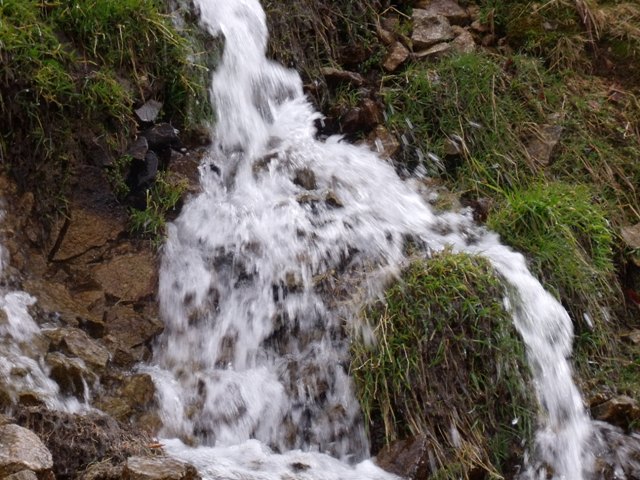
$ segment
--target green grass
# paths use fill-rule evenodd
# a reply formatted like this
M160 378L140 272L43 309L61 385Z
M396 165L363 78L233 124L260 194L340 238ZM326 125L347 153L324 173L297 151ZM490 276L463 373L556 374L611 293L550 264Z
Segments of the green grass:
M486 261L480 257L445 252L428 259L415 259L402 274L402 278L386 290L384 300L367 309L362 315L374 329L377 342L373 347L357 341L353 345L352 371L366 419L376 442L381 443L380 434L386 442L416 434L426 434L436 455L441 478L457 478L455 464L466 474L479 467L493 477L506 473L512 462L521 452L521 442L530 437L534 413L526 385L528 374L524 359L524 349L503 306L504 288ZM458 446L451 436L452 425L460 433Z
M45 3L34 0L0 0L0 133L0 153L3 168L13 174L23 189L35 187L38 210L44 217L51 218L64 209L68 183L75 164L92 160L91 152L97 145L113 159L122 156L136 129L132 108L152 97L164 103L162 118L185 130L193 127L207 111L207 82L203 77L205 68L195 63L203 57L194 52L163 11L163 2L152 0L73 0Z

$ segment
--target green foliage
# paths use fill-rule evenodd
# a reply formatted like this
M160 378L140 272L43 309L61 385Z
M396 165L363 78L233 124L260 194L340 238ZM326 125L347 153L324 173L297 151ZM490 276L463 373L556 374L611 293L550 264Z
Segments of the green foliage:
M515 191L507 195L504 203L489 215L488 226L501 235L503 241L530 256L532 269L557 296L567 304L576 319L581 319L585 312L593 318L599 317L601 309L612 301L616 295L613 279L613 235L603 209L593 201L592 193L587 186L575 186L557 182L548 184L537 184L528 189Z
M164 238L167 217L171 212L175 210L187 189L186 179L177 179L167 172L163 172L158 174L152 187L147 190L146 195L146 207L144 210L130 209L130 229L133 233L141 235L152 240L156 246L160 245Z
M437 473L444 478L458 478L457 464L466 476L476 467L495 475L504 474L520 448L521 441L529 438L532 426L533 410L525 384L528 374L525 365L523 347L503 306L504 289L486 260L479 257L445 252L428 259L415 259L402 274L402 278L387 290L383 301L373 305L364 312L364 317L374 329L377 342L372 348L361 341L354 342L351 368L366 419L373 432L382 432L386 442L412 434L425 434L429 440L441 468ZM452 439L452 428L460 434L459 441Z

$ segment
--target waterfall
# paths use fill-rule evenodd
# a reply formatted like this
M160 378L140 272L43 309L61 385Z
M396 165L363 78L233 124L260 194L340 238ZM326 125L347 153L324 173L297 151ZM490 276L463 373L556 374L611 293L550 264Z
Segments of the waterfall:
M170 452L195 464L206 478L280 479L295 464L304 470L304 479L391 478L368 461L368 442L348 371L348 340L345 327L357 316L358 306L343 301L332 279L349 274L365 291L365 298L379 295L383 280L398 274L406 261L403 246L407 236L420 239L427 252L447 248L486 256L509 285L508 305L527 350L537 397L543 411L535 447L539 459L552 467L555 478L581 479L593 461L585 444L592 430L567 359L571 352L572 326L566 311L529 273L523 256L500 244L498 236L475 225L465 213L434 214L413 182L400 180L391 165L364 147L351 145L336 137L317 141L313 122L320 117L304 97L298 74L266 59L267 30L265 16L258 0L196 0L202 23L213 35L225 37L224 55L212 79L212 98L218 114L213 146L201 166L201 192L186 204L180 216L169 228L160 272L159 301L166 329L159 342L150 370L156 383L167 446Z

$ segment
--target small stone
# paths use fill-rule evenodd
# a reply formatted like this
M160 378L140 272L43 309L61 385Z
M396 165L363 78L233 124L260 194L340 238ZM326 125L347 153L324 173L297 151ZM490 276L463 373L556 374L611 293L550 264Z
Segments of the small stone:
M89 337L85 332L76 328L66 327L49 330L43 330L43 334L51 340L53 347L59 349L63 352L79 358L89 365L100 368L104 368L109 360L109 354L108 350Z
M144 105L139 108L135 110L135 114L141 122L150 123L154 123L156 120L162 108L163 104L155 100L148 100Z
M325 198L325 202L329 207L334 208L341 208L344 206L342 202L333 191L329 191L326 195Z
M339 69L332 67L326 67L321 69L322 76L324 76L328 83L334 84L345 83L349 83L355 86L360 86L364 85L365 81L364 77L357 73L349 71Z
M389 49L388 53L383 63L383 68L389 72L393 72L405 62L409 56L409 51L403 44L399 42L395 42Z
M419 59L438 59L451 52L452 50L451 44L446 42L437 44L425 50L418 52L414 54L414 58Z
M146 155L149 148L148 142L146 138L142 136L140 136L130 145L126 153L128 155L137 160L143 161Z
M475 20L470 24L471 29L478 33L487 33L491 30L489 25L483 23L479 20Z
M388 45L392 45L396 40L396 36L393 32L383 28L379 23L376 27L376 32L379 38L383 44Z
M178 132L173 126L167 123L160 123L145 131L140 134L146 138L150 149L157 151L171 147L175 148L179 148L181 144L177 134Z
M38 437L31 431L17 425L11 424L0 427L0 478L25 470L29 470L35 472L40 472L51 469L53 465L51 454Z
M627 396L621 395L596 406L591 409L592 416L596 419L618 426L627 430L632 423L640 420L640 407L635 400Z
M418 9L414 9L412 17L413 19L413 28L412 39L414 50L419 50L428 48L436 44L449 41L453 39L454 35L449 22L446 17L439 15L432 16L423 10Z
M426 15L435 16L442 16L448 19L450 23L458 25L464 25L469 23L470 19L468 12L463 9L458 3L452 0L422 0L417 3L416 8L424 11Z
M527 152L533 161L543 166L548 166L551 162L554 150L556 146L559 142L564 131L563 126L544 124L538 126L536 130L536 136L532 139L530 141L526 148Z
M401 146L399 140L382 125L377 125L370 135L367 140L368 145L382 157L385 158L390 158L398 152Z
M632 226L626 226L621 228L621 235L624 242L626 246L630 249L640 249L640 223Z
M168 457L132 457L127 460L123 473L123 480L199 480L200 478L196 469L190 465Z
M311 169L307 168L303 168L295 171L295 176L293 182L297 185L307 190L316 190L317 186L315 174Z
M482 39L481 43L483 47L491 47L496 45L498 39L496 35L494 34L486 34Z
M473 37L470 32L466 30L462 30L455 39L451 42L451 46L454 51L461 54L465 54L474 52L476 48L476 44Z
M22 470L22 471L9 475L3 478L3 480L38 480L37 474L30 470Z

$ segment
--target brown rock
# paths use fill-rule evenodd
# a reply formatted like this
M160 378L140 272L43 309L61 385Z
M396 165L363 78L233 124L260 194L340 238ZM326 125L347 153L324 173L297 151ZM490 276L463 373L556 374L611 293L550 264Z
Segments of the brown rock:
M153 296L157 281L156 262L152 254L148 252L126 253L117 256L99 265L93 269L93 275L95 279L103 288L107 294L122 300L134 301Z
M331 84L348 83L358 87L364 85L365 80L359 73L339 69L332 67L326 67L321 69L322 75L326 78L327 82Z
M413 21L413 28L412 39L414 50L422 50L430 47L436 44L449 41L453 39L454 35L449 22L446 17L439 15L434 16L429 14L423 10L418 9L414 9L412 17Z
M115 343L114 347L118 347L125 350L130 350L147 343L164 329L162 322L153 316L136 312L131 306L123 305L117 305L109 309L106 320L107 328L110 337L114 339Z
M0 478L25 470L30 470L34 472L40 472L51 469L53 465L51 453L33 432L17 425L10 424L0 427Z
M386 29L382 27L379 23L376 27L376 32L379 38L383 44L388 45L392 45L396 40L396 36L393 32Z
M435 16L442 16L448 19L449 23L460 25L468 24L471 19L467 11L458 5L458 3L452 0L422 0L417 3L416 8L423 10L426 15Z
M494 34L486 34L482 39L481 43L483 47L490 47L495 46L498 40L497 36Z
M96 379L95 375L89 372L82 361L78 358L71 358L59 352L48 353L45 359L47 365L51 368L50 377L59 385L62 392L68 395L73 395L82 399L85 393L85 382L90 384Z
M640 420L640 407L636 401L629 397L623 395L610 399L605 402L591 408L591 413L594 418L620 427L624 429L628 429L631 423Z
M385 158L389 158L396 154L400 148L400 143L396 137L392 134L382 125L378 125L371 133L366 141L374 151L378 152L381 157Z
M60 247L54 254L54 260L62 261L79 256L91 249L101 247L111 241L116 239L126 229L126 225L113 217L96 211L87 210L80 207L72 207L70 214L70 218L66 232L62 229L61 234L63 237L60 243Z
M487 33L491 31L491 30L490 26L484 23L480 22L480 20L474 20L471 24L471 29L478 33Z
M382 469L405 478L416 480L428 480L430 471L429 462L429 442L425 436L417 436L404 440L396 441L385 447L380 451L376 457L376 462Z
M65 353L79 358L89 365L95 367L104 368L109 360L109 354L108 350L89 337L85 332L79 329L70 327L64 327L51 330L43 330L43 334L51 340L53 347Z
M391 46L383 63L383 68L389 72L393 72L406 61L409 56L409 51L403 44L399 42L394 42Z
M293 182L297 185L307 190L315 190L317 187L316 177L314 172L308 168L304 168L295 170L295 176Z
M190 465L168 457L132 457L127 460L123 473L123 480L199 480L200 478L195 468Z

